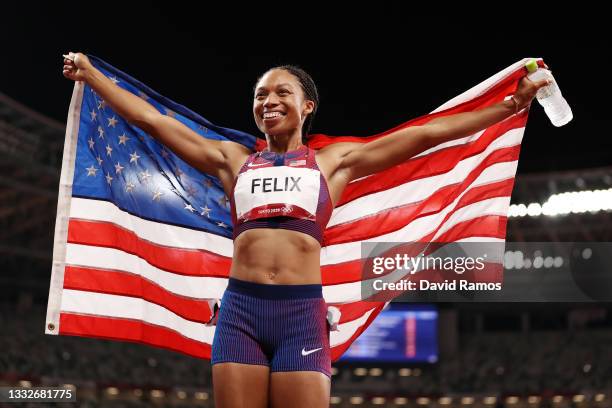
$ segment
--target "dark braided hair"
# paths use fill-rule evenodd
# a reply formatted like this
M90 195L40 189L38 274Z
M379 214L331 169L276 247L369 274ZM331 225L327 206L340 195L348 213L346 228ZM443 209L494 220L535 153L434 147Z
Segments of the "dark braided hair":
M297 78L301 86L306 100L310 100L314 102L314 109L306 118L302 127L302 143L305 145L319 104L319 95L315 83L310 75L300 67L292 65L283 65L271 68L267 72L276 69L285 70ZM260 76L256 83L258 83L261 78Z

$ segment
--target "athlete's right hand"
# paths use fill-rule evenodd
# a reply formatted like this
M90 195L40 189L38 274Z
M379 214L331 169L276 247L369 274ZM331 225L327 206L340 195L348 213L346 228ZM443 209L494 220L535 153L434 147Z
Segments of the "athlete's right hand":
M74 53L70 52L64 56L63 74L65 77L74 81L85 81L85 76L88 70L93 67L89 60L87 56L81 53Z

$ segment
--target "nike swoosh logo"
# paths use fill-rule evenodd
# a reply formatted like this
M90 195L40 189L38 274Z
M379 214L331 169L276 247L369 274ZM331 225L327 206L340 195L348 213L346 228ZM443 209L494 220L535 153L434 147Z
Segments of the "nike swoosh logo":
M323 348L319 348L307 351L306 351L304 347L301 352L302 356L306 356L322 349Z
M250 163L246 166L251 167L256 167L266 165L270 164L268 163L264 163L256 164Z

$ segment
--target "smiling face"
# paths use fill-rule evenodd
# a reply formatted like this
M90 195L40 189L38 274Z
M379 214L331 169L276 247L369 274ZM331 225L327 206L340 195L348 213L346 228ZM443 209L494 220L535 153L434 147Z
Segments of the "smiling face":
M257 125L261 132L270 136L285 135L291 136L297 132L300 139L302 126L307 115L313 111L314 102L305 99L303 90L298 79L289 72L283 69L272 69L262 76L256 85L253 106L254 117Z

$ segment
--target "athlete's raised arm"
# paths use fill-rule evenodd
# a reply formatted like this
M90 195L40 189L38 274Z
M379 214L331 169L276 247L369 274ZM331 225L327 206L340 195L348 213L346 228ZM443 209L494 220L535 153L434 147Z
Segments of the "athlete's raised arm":
M250 152L245 146L235 142L211 140L204 138L177 120L167 115L163 115L153 106L141 98L121 88L92 65L87 56L81 53L70 53L64 60L63 74L66 78L76 81L84 81L119 115L132 124L139 127L165 145L192 166L206 173L220 178L224 184L233 177Z

